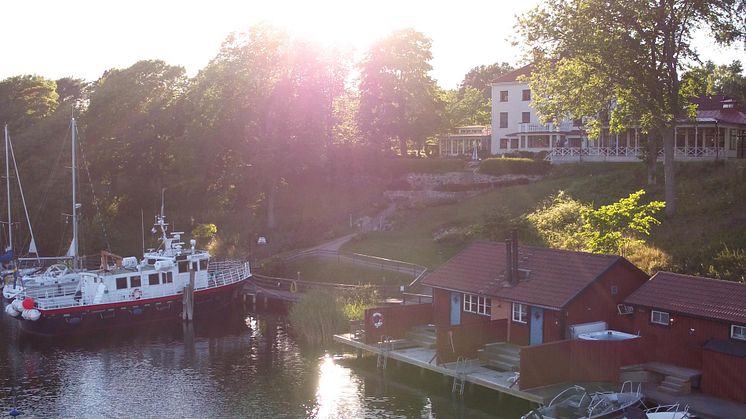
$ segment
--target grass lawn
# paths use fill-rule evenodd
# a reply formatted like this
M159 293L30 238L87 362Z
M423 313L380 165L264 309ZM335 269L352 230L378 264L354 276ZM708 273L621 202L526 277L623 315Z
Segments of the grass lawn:
M347 263L340 263L335 261L316 258L305 258L307 259L295 260L287 263L283 270L283 276L289 278L299 278L303 280L318 282L328 282L345 284L362 285L370 284L375 285L401 285L408 284L414 279L411 275L379 269L354 265Z
M394 227L392 231L370 233L344 246L343 250L402 260L431 267L438 266L462 249L472 240L479 239L478 235L469 236L468 240L445 243L434 242L434 234L446 228L468 229L482 225L491 214L502 213L514 219L532 211L545 199L561 190L580 200L593 203L595 207L613 202L639 189L647 189L646 199L663 200L663 174L659 166L658 185L647 186L645 168L641 163L588 164L558 166L544 179L534 183L501 188L458 203L400 210L392 220ZM653 228L650 242L672 256L672 264L669 268L678 272L699 273L724 244L737 248L746 247L746 181L744 177L745 161L729 161L725 163L686 163L677 165L677 212L673 217L659 216L663 224ZM531 243L532 238L526 237L523 241Z

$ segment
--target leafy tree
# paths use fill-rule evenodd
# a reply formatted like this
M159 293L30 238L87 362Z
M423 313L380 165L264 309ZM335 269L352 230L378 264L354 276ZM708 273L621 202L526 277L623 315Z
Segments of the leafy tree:
M584 225L583 214L592 211L591 206L574 199L562 190L557 194L547 199L533 212L527 215L526 219L536 230L540 238L550 247L573 250L586 250L586 239L581 235Z
M429 75L432 68L431 40L411 28L395 32L387 38L375 43L368 51L360 66L360 103L359 114L360 128L366 136L369 143L384 151L389 150L393 139L398 139L400 155L407 156L408 141L423 144L427 137L438 131L441 121L442 105L435 82Z
M732 42L744 33L745 1L665 0L604 1L600 0L550 0L519 19L519 31L530 52L535 68L530 80L535 104L544 121L557 120L569 115L594 119L596 127L607 122L613 131L637 125L644 131L651 131L663 138L666 212L670 214L675 211L675 190L673 160L674 125L676 118L689 115L680 95L680 72L686 60L698 57L691 46L692 29L705 26L712 30L715 40L724 43Z
M459 96L463 98L465 96L468 89L476 89L485 101L491 99L491 84L493 80L515 69L512 66L505 62L501 63L496 63L489 65L482 65L472 68L465 76L458 89Z
M654 216L665 207L665 203L661 201L655 201L645 204L638 203L646 191L640 190L614 203L602 206L596 210L590 209L583 209L581 213L583 224L580 235L585 238L587 250L596 253L613 253L625 255L631 244L640 242L639 237L649 235L651 226L661 223Z
M54 112L58 105L59 97L56 91L56 86L55 82L36 75L24 75L22 76L14 76L0 81L0 125L8 124L11 131L16 132L26 128Z
M83 79L67 77L56 80L56 91L59 97L59 104L67 104L80 105L80 102L85 99L88 85Z
M694 97L705 95L721 95L733 98L742 103L746 102L746 77L743 76L743 68L740 61L735 61L728 65L715 65L712 61L708 61L701 66L693 68L684 73L682 77L682 88L685 94Z
M491 118L491 99L485 99L477 89L468 86L464 91L463 96L460 96L458 92L453 90L444 92L443 96L443 100L445 104L445 110L444 114L448 128L465 125L489 125Z

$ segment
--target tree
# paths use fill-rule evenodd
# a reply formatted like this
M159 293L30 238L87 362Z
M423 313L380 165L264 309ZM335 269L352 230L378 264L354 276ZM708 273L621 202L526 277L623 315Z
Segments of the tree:
M443 92L443 101L445 105L445 110L444 114L446 122L448 128L464 125L486 125L490 124L491 116L491 99L485 100L480 91L472 87L467 87L461 96L458 91L452 90Z
M692 68L682 75L682 88L685 94L694 97L706 95L710 96L719 95L733 98L742 103L746 102L746 78L743 74L743 68L740 61L735 61L728 65L715 65L712 61L708 61L701 66Z
M54 112L57 107L59 100L55 82L36 75L25 75L11 77L0 81L0 125L7 123L10 129L15 132L24 129Z
M359 86L360 94L359 120L361 129L366 136L369 143L384 151L391 148L390 140L398 139L399 151L402 156L407 156L408 140L419 144L439 129L443 104L440 99L435 81L430 77L431 41L422 34L410 29L395 32L387 38L375 43L368 51L360 66L361 73Z
M512 66L505 62L501 63L496 63L489 65L482 65L472 68L465 76L459 87L458 92L460 97L464 97L468 88L476 89L486 101L491 99L491 84L493 80L515 69Z
M550 0L519 19L518 27L524 42L528 47L535 67L530 79L535 104L544 121L557 120L567 116L592 118L594 130L607 122L613 131L638 125L644 130L663 137L666 212L671 215L675 210L675 189L673 157L675 119L691 114L681 97L679 72L686 61L698 57L691 46L692 30L698 27L709 27L717 42L728 43L743 35L745 22L740 17L746 13L746 3L742 0L635 0L631 1L575 0Z

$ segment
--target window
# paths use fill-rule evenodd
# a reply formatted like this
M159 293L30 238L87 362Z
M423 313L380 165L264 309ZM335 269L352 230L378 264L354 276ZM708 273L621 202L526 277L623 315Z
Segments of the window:
M529 89L525 89L523 90L522 91L522 101L530 101L531 99L531 90Z
M162 278L162 283L173 283L173 273L169 271L161 274Z
M652 310L651 313L651 323L663 325L668 326L670 325L670 315L669 313L660 311Z
M611 296L612 295L617 295L618 293L618 286L616 285L612 285L610 289Z
M499 140L501 141L500 142L499 147L501 149L507 149L508 147L508 140L507 138L503 138Z
M465 312L470 312L482 315L491 315L491 298L485 297L469 294L464 294L464 303L463 308Z
M738 131L736 129L732 129L731 128L730 133L729 150L735 150L736 148L736 144L738 135Z
M130 277L130 287L132 288L136 288L141 286L141 277L139 276L132 276L134 277Z
M183 273L188 272L189 267L188 265L188 261L184 260L178 262L178 271L179 273Z
M207 270L208 262L208 260L207 259L203 259L199 261L199 264L200 270Z
M508 100L508 91L500 91L500 102L507 102Z
M149 285L158 285L159 283L159 274L157 273L153 273L148 275L148 281Z
M149 259L148 258L147 263L149 265L155 265L156 259L151 259L153 258Z
M500 112L499 119L499 127L502 128L507 128L508 126L508 113L506 112Z
M126 289L127 287L127 277L119 277L115 279L116 283L116 288L117 290L122 289Z
M731 325L731 338L734 339L742 340L746 340L746 326L735 325Z
M196 261L194 262L192 262L192 271L198 271L198 262Z
M520 323L527 323L528 314L527 311L527 305L519 303L513 303L512 308L512 321Z
M530 112L522 112L522 123L530 123L531 118L530 116Z

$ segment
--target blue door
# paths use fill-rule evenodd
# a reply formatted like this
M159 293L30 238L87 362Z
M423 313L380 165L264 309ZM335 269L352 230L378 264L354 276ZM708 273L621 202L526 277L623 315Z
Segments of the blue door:
M461 316L461 294L457 292L451 292L451 306L450 325L459 325Z
M530 321L530 345L537 345L543 343L543 309L536 307L531 306L530 314L531 312Z

